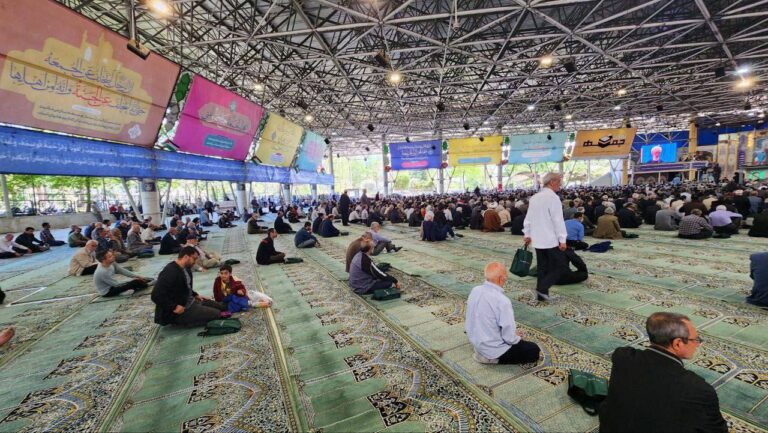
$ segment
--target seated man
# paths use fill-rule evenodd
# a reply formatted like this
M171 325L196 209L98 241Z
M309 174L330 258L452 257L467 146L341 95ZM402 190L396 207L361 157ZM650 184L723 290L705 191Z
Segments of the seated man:
M445 241L448 236L448 226L439 226L434 220L434 213L428 212L423 220L421 230L421 240L430 242Z
M214 282L213 288L214 300L227 306L228 311L232 313L247 311L249 304L249 298L247 290L241 281L232 275L232 269L230 265L222 265L219 269L219 274Z
M341 236L342 234L333 224L333 215L329 214L322 223L320 227L319 235L326 238L333 237Z
M324 213L318 211L317 216L313 221L312 224L312 231L315 233L319 233L320 229L321 226L324 221Z
M274 222L274 227L278 234L287 234L294 233L294 231L290 225L283 220L283 211L279 211Z
M578 256L573 248L568 248L563 252L568 264L567 269L563 270L559 278L555 284L558 285L564 285L575 284L584 281L588 278L588 269L582 258ZM576 269L576 271L571 270L570 265L572 264Z
M115 262L115 257L112 251L109 250L105 251L101 251L96 254L96 260L100 263L94 273L94 284L99 295L105 297L110 297L120 295L131 295L136 291L146 289L152 282L150 278L143 277L127 270L122 267ZM114 278L116 274L128 276L131 280L122 283Z
M750 256L750 276L754 281L751 294L746 298L746 302L750 304L759 306L763 308L768 308L768 252L762 252L760 253L755 253Z
M146 227L142 227L140 236L142 241L149 244L158 244L162 241L160 236L156 236L155 229L156 226L148 223Z
M642 217L637 213L637 209L635 203L629 203L621 209L616 212L616 216L619 222L620 228L639 228L642 223Z
M68 243L71 248L80 248L84 246L88 240L81 232L81 227L74 225L68 237Z
M0 259L5 259L19 257L31 252L28 248L14 241L12 233L7 233L4 238L0 242Z
M195 248L198 253L198 260L193 270L204 272L206 269L217 268L224 264L231 265L240 263L238 260L230 259L223 261L221 256L217 253L212 251L206 251L200 246L196 235L190 234L187 238L185 246L190 246Z
M275 249L274 240L278 235L274 228L269 228L267 234L267 236L261 241L257 250L257 255L256 260L258 264L264 265L268 265L276 263L285 263L285 253L279 252Z
M391 240L380 234L381 229L381 225L377 222L371 223L371 237L374 244L374 248L371 255L375 256L379 254L386 249L387 252L395 252L399 251L402 247L397 247L393 244Z
M316 246L318 247L320 246L316 237L312 233L312 226L310 222L305 222L303 228L299 230L296 234L294 238L294 243L297 248L312 248Z
M160 244L159 254L162 255L178 254L181 248L181 244L177 238L177 227L170 227L167 232L162 238Z
M678 237L688 239L704 239L712 237L713 233L713 228L706 219L702 217L702 211L699 209L692 209L691 214L683 217L681 221L678 233Z
M589 246L584 240L585 232L583 222L584 214L580 212L576 212L571 219L565 220L565 224L568 235L567 234L566 242L567 246L571 247L575 250L586 250Z
M715 210L709 214L710 223L716 233L734 235L739 233L739 228L743 217L742 214L728 211L725 205L718 205Z
M514 217L510 225L511 235L517 235L522 236L524 235L523 231L524 223L527 213L523 212L523 213Z
M652 346L644 350L631 347L620 347L612 353L612 367L607 397L601 405L599 413L600 431L604 433L621 432L728 432L728 427L720 412L718 397L713 387L695 373L685 368L683 360L692 358L702 341L695 327L687 316L668 312L656 312L646 320L646 329Z
M61 246L65 244L65 242L56 240L53 235L50 228L50 224L47 222L42 222L42 229L40 233L40 237L42 242L52 247L55 246Z
M139 223L134 223L131 227L127 237L127 248L129 252L135 254L140 254L153 253L153 246L141 240L141 227Z
M752 225L748 233L748 236L753 237L768 237L768 209L764 209L764 210L755 216L753 220Z
M669 204L660 201L661 210L656 212L654 230L665 231L677 231L679 228L679 223L681 219L680 214L674 210L670 208Z
M360 250L363 244L372 240L372 236L370 232L364 232L360 237L352 241L349 245L346 251L346 272L349 273L350 271L350 266L351 262L354 257Z
M72 276L91 275L95 273L98 263L95 256L96 246L97 248L97 241L89 240L84 247L78 250L71 258L68 274Z
M473 359L477 362L484 364L512 364L533 363L539 361L540 349L535 343L523 340L524 334L517 328L511 302L504 292L503 287L507 280L507 270L501 263L493 262L485 266L485 283L472 289L467 302L465 328L468 338L474 349Z
M396 279L382 271L375 265L370 257L370 253L373 249L373 241L366 241L361 245L361 249L354 256L350 264L348 283L355 293L360 295L369 294L378 289L387 289L394 286L400 290L400 285Z
M198 251L192 247L183 247L180 251L176 260L167 264L159 274L150 298L155 304L155 322L163 326L171 324L190 327L205 326L209 321L221 318L221 312L226 310L226 305L206 298L196 293L193 288L193 274L191 270L198 258Z
M232 228L237 226L233 224L232 224L229 219L228 215L226 213L222 213L224 214L221 214L217 223L220 228Z
M34 235L34 227L26 227L24 232L17 236L16 243L21 245L25 247L33 253L37 253L47 251L51 248L40 240L37 239Z
M247 234L262 234L266 233L267 229L266 227L262 227L258 224L259 218L259 213L253 212L247 221Z
M488 208L483 215L482 232L502 232L505 230L501 225L500 217L494 208Z

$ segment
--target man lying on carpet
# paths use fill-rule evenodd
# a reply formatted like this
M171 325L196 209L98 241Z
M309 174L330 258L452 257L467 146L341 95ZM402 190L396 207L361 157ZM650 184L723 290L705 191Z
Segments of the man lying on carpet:
M193 276L192 269L199 257L198 251L193 247L185 246L180 251L176 260L168 263L158 276L151 298L156 305L154 322L164 326L171 324L190 327L205 326L209 321L222 317L221 313L227 310L226 305L206 298L196 293L193 289Z
M511 302L508 297L504 295L503 287L507 280L507 270L501 263L493 262L486 265L484 272L486 280L483 284L472 289L468 299L465 323L465 329L470 342L474 349L473 359L477 362L484 364L517 364L538 362L540 349L535 343L523 340L524 333L517 329Z
M400 289L400 284L395 278L385 273L374 264L370 256L373 249L373 241L369 239L365 239L361 244L361 248L355 255L350 263L348 283L355 293L362 295L373 293L375 290L384 289L389 289L394 285L395 288Z
M728 432L728 427L720 412L718 397L713 387L694 372L686 369L683 360L693 358L702 341L696 329L687 316L669 312L656 312L646 320L646 329L651 345L648 349L642 350L631 347L617 348L612 355L612 367L607 397L599 407L600 432Z

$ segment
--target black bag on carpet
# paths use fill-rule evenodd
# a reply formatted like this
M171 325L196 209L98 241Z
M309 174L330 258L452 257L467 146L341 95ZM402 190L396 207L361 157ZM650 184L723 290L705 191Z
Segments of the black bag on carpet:
M532 252L528 251L528 246L526 246L517 250L514 257L513 261L509 270L511 273L520 277L524 277L528 276L533 258Z
M382 289L374 290L372 299L380 301L395 299L401 298L401 293L398 289L393 287L394 288Z
M570 368L568 378L568 395L573 399L580 404L584 411L591 416L597 416L599 409L599 405L604 401L607 396L608 388L608 381L603 378L587 372L571 369Z
M208 321L205 330L197 334L199 336L213 336L229 334L238 332L241 328L241 323L239 319L235 318L225 318Z
M284 259L284 263L287 264L292 264L299 263L303 262L303 259L299 258L291 257L293 258L288 258Z

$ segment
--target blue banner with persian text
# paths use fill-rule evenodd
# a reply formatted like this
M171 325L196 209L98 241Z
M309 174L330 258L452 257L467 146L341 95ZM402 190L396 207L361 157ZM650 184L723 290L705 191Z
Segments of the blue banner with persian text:
M416 170L436 168L440 168L442 161L442 152L440 140L431 140L427 141L391 143L389 147L391 156L391 168L394 170Z
M238 183L257 182L292 183L295 177L290 169L188 154L151 149L4 126L0 126L0 172L14 174L143 178L178 179L240 182ZM333 184L333 175L307 173L301 176L301 183Z
M563 156L568 133L564 132L553 132L549 133L518 135L514 135L510 136L510 150L508 160L509 164L519 164L545 162L559 162L563 160Z

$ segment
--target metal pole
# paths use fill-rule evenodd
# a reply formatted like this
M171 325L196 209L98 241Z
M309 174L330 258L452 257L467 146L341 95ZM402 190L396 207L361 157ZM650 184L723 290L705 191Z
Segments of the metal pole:
M444 171L442 167L442 150L443 134L441 129L438 133L439 145L439 151L441 155L441 164L438 170L439 189L438 190L440 194L445 194Z
M0 186L2 189L3 198L3 202L5 210L5 217L9 218L13 216L13 213L11 209L10 202L9 193L7 185L6 174L0 174Z
M382 165L384 185L384 195L385 197L389 195L389 189L388 174L386 170L386 163L385 156L383 152L383 146L387 145L386 144L386 141L385 134L382 134L381 138L382 140Z
M334 176L334 183L330 185L330 194L332 197L335 193L335 174L334 169L333 148L333 144L329 145L329 170L331 175Z
M587 183L590 184L591 184L592 180L591 173L591 160L587 160Z

